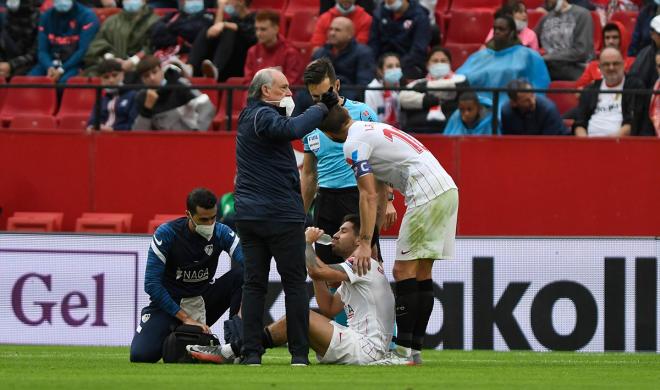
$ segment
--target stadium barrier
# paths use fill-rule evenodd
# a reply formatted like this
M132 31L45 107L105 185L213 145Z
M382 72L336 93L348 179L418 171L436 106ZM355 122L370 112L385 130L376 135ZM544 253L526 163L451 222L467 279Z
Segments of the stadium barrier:
M427 330L426 348L448 349L519 350L547 351L552 350L593 352L612 351L659 351L658 272L659 240L652 238L458 238L455 260L437 262L433 274L435 298L434 312ZM8 298L0 301L0 343L22 344L129 345L139 317L139 310L149 302L143 290L143 278L150 236L133 236L17 234L0 233L0 262L4 270L0 283L0 295ZM266 301L266 321L276 319L284 314L284 298L279 278L272 264L269 291ZM396 241L383 238L382 244L386 273L390 280ZM229 259L223 254L216 276L229 270ZM212 328L221 338L225 316Z

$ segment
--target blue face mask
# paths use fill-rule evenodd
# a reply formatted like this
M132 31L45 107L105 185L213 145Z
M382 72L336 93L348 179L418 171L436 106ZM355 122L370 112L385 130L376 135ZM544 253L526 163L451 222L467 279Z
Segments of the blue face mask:
M346 15L352 13L355 9L355 4L352 4L349 8L345 8L341 5L338 3L336 3L336 8L342 15Z
M386 83L391 84L398 84L403 75L401 68L391 68L385 70L383 78Z
M232 16L236 15L237 12L235 6L234 6L230 4L226 4L224 7L224 12L230 16Z
M188 0L184 2L183 10L184 12L189 15L198 13L204 10L204 4L203 0Z
M451 68L449 64L447 63L435 63L429 67L429 73L433 78L438 79L442 78L451 72Z
M20 7L20 0L7 0L6 5L8 10L9 10L13 12L17 11Z
M389 10L395 12L399 11L403 5L403 0L396 0L394 3L390 4L384 3L384 7Z
M63 13L67 12L72 9L73 4L73 0L55 0L53 4L54 4L55 11Z
M658 5L660 5L660 0L655 0L655 4Z
M124 0L123 3L123 9L127 12L131 13L135 13L139 11L142 8L143 4L142 0Z

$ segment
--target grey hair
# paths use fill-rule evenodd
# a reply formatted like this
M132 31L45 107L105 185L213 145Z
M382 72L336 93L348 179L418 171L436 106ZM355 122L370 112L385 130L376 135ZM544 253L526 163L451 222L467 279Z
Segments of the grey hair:
M258 71L254 76L250 84L248 91L248 98L253 99L260 99L262 94L261 90L264 85L272 86L273 78L273 68L265 68Z

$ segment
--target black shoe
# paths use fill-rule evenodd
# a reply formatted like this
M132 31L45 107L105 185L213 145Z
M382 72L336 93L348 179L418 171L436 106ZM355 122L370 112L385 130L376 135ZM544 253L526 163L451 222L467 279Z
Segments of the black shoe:
M307 356L302 357L298 357L294 356L291 360L291 366L309 366L310 364L309 360Z
M252 366L260 366L261 364L261 357L257 355L250 355L243 358L240 363L243 365Z

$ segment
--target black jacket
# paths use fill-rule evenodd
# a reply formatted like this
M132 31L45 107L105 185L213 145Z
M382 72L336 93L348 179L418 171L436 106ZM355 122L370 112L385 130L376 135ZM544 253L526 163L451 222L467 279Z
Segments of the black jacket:
M658 73L656 67L655 58L657 49L653 41L649 45L642 49L638 54L633 64L630 69L628 74L641 80L646 89L652 89L658 77Z
M648 112L648 106L650 98L650 94L628 94L624 93L622 99L622 125L631 124L631 135L650 135ZM573 128L580 127L588 128L589 121L597 106L600 88L603 80L598 80L587 87L581 95ZM623 90L634 90L644 89L643 83L638 79L631 76L627 76L624 83Z
M236 145L237 175L235 190L236 221L254 221L305 222L305 214L302 201L299 171L291 141L299 139L320 126L327 112L326 106L321 103L312 106L299 116L287 119L283 109L259 100L249 99L248 104L239 115Z

